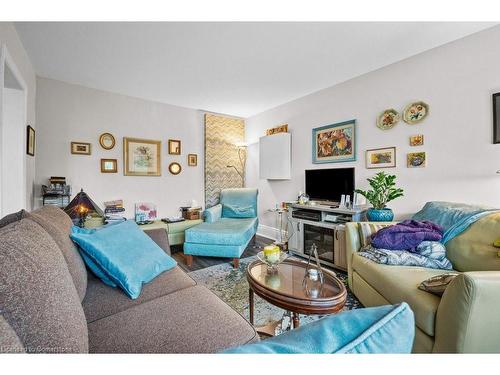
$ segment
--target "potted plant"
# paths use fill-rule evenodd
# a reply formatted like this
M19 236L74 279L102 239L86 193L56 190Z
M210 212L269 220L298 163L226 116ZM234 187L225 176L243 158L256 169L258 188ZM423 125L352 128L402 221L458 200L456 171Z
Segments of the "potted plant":
M395 187L395 183L396 175L389 175L384 172L379 172L374 177L366 179L372 189L365 191L356 188L355 192L364 196L371 203L373 207L368 210L367 217L369 221L392 221L394 217L393 211L389 208L386 207L387 203L399 197L403 196L403 189Z

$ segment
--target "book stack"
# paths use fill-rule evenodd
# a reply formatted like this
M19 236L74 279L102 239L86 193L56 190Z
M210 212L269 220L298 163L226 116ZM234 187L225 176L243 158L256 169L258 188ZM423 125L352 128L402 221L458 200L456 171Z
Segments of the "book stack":
M126 220L126 218L122 215L124 215L125 209L123 205L123 200L112 200L114 201L110 201L104 202L105 208L105 219L107 223L111 223L118 222Z
M49 180L49 185L42 185L42 189L43 205L54 205L63 208L67 206L70 202L71 186L66 184L66 180L65 177L60 177L52 176Z

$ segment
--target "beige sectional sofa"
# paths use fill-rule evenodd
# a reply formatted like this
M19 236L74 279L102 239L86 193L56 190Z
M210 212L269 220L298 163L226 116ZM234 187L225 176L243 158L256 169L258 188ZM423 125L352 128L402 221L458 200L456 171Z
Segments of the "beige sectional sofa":
M497 253L498 249L492 246L494 240L500 237L500 213L494 213L479 220L464 232L446 244L447 254L455 270L462 273L447 288L442 298L418 289L417 286L423 281L433 276L445 273L447 271L416 267L389 266L375 263L359 255L360 241L358 230L358 223L348 223L346 227L346 241L348 268L348 283L351 290L366 307L407 302L415 313L416 333L413 351L419 353L427 353L500 352L500 259Z
M0 351L9 352L146 353L211 353L257 340L257 335L252 325L206 288L199 285L178 267L163 273L145 286L140 297L133 301L119 289L108 287L87 271L77 249L69 237L72 222L64 212L56 207L47 206L30 213L20 212L2 219L0 234ZM166 231L155 231L148 234L169 253Z

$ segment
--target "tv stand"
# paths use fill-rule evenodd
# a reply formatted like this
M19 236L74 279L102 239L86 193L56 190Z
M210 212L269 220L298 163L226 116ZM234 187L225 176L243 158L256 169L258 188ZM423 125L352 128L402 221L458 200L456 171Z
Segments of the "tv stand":
M365 220L367 206L357 207L352 209L338 208L333 208L329 205L315 204L303 205L297 204L293 204L290 209L290 221L295 233L290 239L288 245L289 249L293 254L304 257L308 257L311 245L316 244L318 251L320 262L326 265L340 269L345 271L347 267L345 248L345 223L353 221L361 221Z

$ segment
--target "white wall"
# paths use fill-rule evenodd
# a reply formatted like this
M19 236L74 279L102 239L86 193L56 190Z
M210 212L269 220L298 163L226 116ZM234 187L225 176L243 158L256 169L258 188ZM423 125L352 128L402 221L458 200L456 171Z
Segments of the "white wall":
M178 209L195 199L202 205L204 201L204 135L202 115L199 111L139 99L92 89L44 78L37 79L37 141L36 182L38 189L41 184L46 184L49 176L65 176L68 183L72 185L73 197L82 187L97 204L103 207L103 201L124 198L127 217L133 217L135 202L151 202L156 204L160 217L179 215ZM123 175L123 137L132 137L157 140L162 140L161 159L161 177L140 177ZM70 141L91 142L93 153L89 156L70 154ZM100 172L100 158L118 158L118 174L104 174ZM101 148L98 141L100 134L106 132L113 133L117 146L108 151ZM167 155L167 142L169 138L182 140L182 156ZM183 167L181 174L176 176L170 174L167 169L168 163L178 161ZM187 166L187 153L198 153L198 167Z
M33 67L27 54L12 23L8 22L0 22L0 45L4 44L6 47L22 77L27 86L27 123L23 124L24 132L27 124L30 124L36 130L35 117L36 78ZM23 193L26 202L25 206L29 209L31 209L33 201L35 170L35 157L30 156L23 152L26 164L25 176L26 180L26 188L23 188ZM25 151L24 140L22 146Z
M252 144L249 148L247 168L247 186L259 187L259 208L262 225L274 226L274 216L264 211L281 201L295 199L299 190L304 189L304 169L356 166L356 184L358 188L367 188L366 178L381 170L398 175L397 182L405 191L405 196L389 204L399 218L416 211L427 201L438 200L466 202L500 206L500 175L494 174L500 167L500 144L492 144L492 113L491 94L500 91L500 27L495 27L329 88L288 103L247 119L246 135L247 142L254 143L265 133L265 129L287 122L292 135L292 179L288 181L274 181L258 180L258 144ZM311 128L351 119L357 119L357 162L311 164ZM388 108L402 109L406 104L415 100L422 100L430 104L430 115L421 124L410 126L401 121L390 131L379 130L375 125L378 114ZM397 168L369 170L365 168L365 149L397 146ZM428 163L427 168L406 168L406 153L422 150L427 152ZM409 136L419 133L425 134L425 145L421 147L409 147Z

